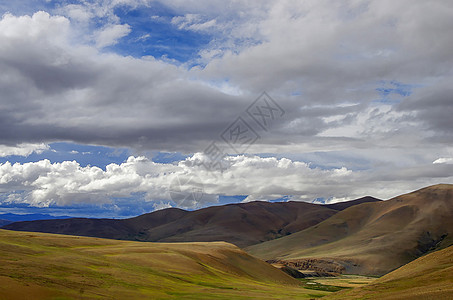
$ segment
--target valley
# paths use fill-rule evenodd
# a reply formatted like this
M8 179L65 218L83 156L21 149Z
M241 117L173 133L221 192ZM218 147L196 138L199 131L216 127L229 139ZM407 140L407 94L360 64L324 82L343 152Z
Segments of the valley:
M0 299L14 299L21 295L35 294L37 299L112 298L195 299L242 299L247 298L280 299L314 299L322 297L329 299L372 299L377 295L382 299L425 299L429 297L448 299L453 293L453 185L441 184L428 187L384 201L369 197L332 205L322 205L292 202L280 203L255 202L212 207L195 211L187 211L170 208L126 220L92 219L64 219L17 222L9 224L0 229Z

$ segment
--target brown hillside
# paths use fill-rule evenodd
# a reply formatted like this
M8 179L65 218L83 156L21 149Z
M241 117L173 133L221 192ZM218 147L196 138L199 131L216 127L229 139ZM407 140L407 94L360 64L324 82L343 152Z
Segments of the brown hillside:
M248 251L252 254L265 259L293 260L311 258L333 260L342 264L346 269L346 273L353 273L382 275L403 265L430 251L443 248L453 244L453 185L443 184L429 187L385 201L360 204L346 209L326 220L312 227L289 236L249 247Z
M130 240L164 242L194 242L225 241L243 247L270 240L296 232L315 225L337 213L338 211L321 205L301 202L269 203L265 202L251 202L240 204L233 204L211 207L191 212L173 208L159 211L126 220L96 219L73 219L18 222L3 227L4 229L64 234Z
M381 200L370 196L366 196L355 200L340 202L332 204L326 204L325 206L332 209L339 210L343 210L352 206L364 203L374 202L383 201Z

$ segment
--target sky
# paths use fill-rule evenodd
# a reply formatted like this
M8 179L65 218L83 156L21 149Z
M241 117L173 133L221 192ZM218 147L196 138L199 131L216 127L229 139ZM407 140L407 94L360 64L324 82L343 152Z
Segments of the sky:
M47 213L53 215L123 218L169 207L196 209L212 205L253 201L300 201L330 203L354 199L368 195L386 199L436 183L453 183L453 3L448 0L313 1L121 0L28 0L0 1L0 213Z

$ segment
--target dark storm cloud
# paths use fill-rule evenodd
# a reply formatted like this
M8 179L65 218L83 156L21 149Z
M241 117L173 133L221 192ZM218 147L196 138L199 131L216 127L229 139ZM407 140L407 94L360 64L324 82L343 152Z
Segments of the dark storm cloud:
M229 8L227 15L220 17L219 10L212 6L197 5L198 15L193 8L176 0L167 4L178 11L178 18L172 21L184 30L208 30L212 36L222 37L217 44L211 43L199 53L205 67L172 64L152 57L134 58L117 55L96 47L101 43L115 43L129 31L127 24L119 24L113 12L116 4L108 2L104 7L92 4L60 7L58 11L71 18L51 16L43 12L30 16L5 15L1 20L0 69L1 143L48 142L61 140L115 146L128 146L140 149L191 152L203 150L208 142L218 139L220 134L265 89L286 111L285 117L257 142L279 152L278 145L300 147L329 148L365 147L379 142L394 147L398 140L406 140L408 147L437 136L444 137L451 126L449 92L443 87L434 88L436 80L450 81L452 72L446 67L453 59L448 47L453 39L444 29L452 25L449 2L440 1L430 6L421 1L411 5L407 2L372 1L363 6L350 2L333 7L329 1L321 1L315 5L297 3L271 3L261 6L237 3ZM407 99L400 95L401 104L397 109L390 104L377 102L382 82L396 80L402 84L418 86ZM105 16L108 24L92 33L78 21L97 17ZM246 16L235 18L233 12L248 7ZM216 20L216 28L206 28L206 20ZM239 45L236 41L249 39L254 42ZM124 3L135 7L142 2L130 1ZM95 40L103 35L103 41Z
M432 86L425 89L416 95L405 100L398 108L402 111L414 112L412 121L423 122L426 128L440 137L448 137L449 141L453 141L453 134L452 130L453 126L453 89L450 81L437 83Z

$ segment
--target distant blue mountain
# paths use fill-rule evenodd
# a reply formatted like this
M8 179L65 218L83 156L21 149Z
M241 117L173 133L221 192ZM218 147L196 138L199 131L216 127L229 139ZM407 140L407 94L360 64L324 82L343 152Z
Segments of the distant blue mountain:
M7 225L11 223L12 223L12 221L0 219L0 227Z
M67 219L72 217L66 216L54 216L46 214L26 214L22 215L18 214L7 213L5 214L0 214L0 219L3 222L9 221L11 223L12 222L27 221L44 220L53 219ZM2 226L6 225L6 223L1 225Z

